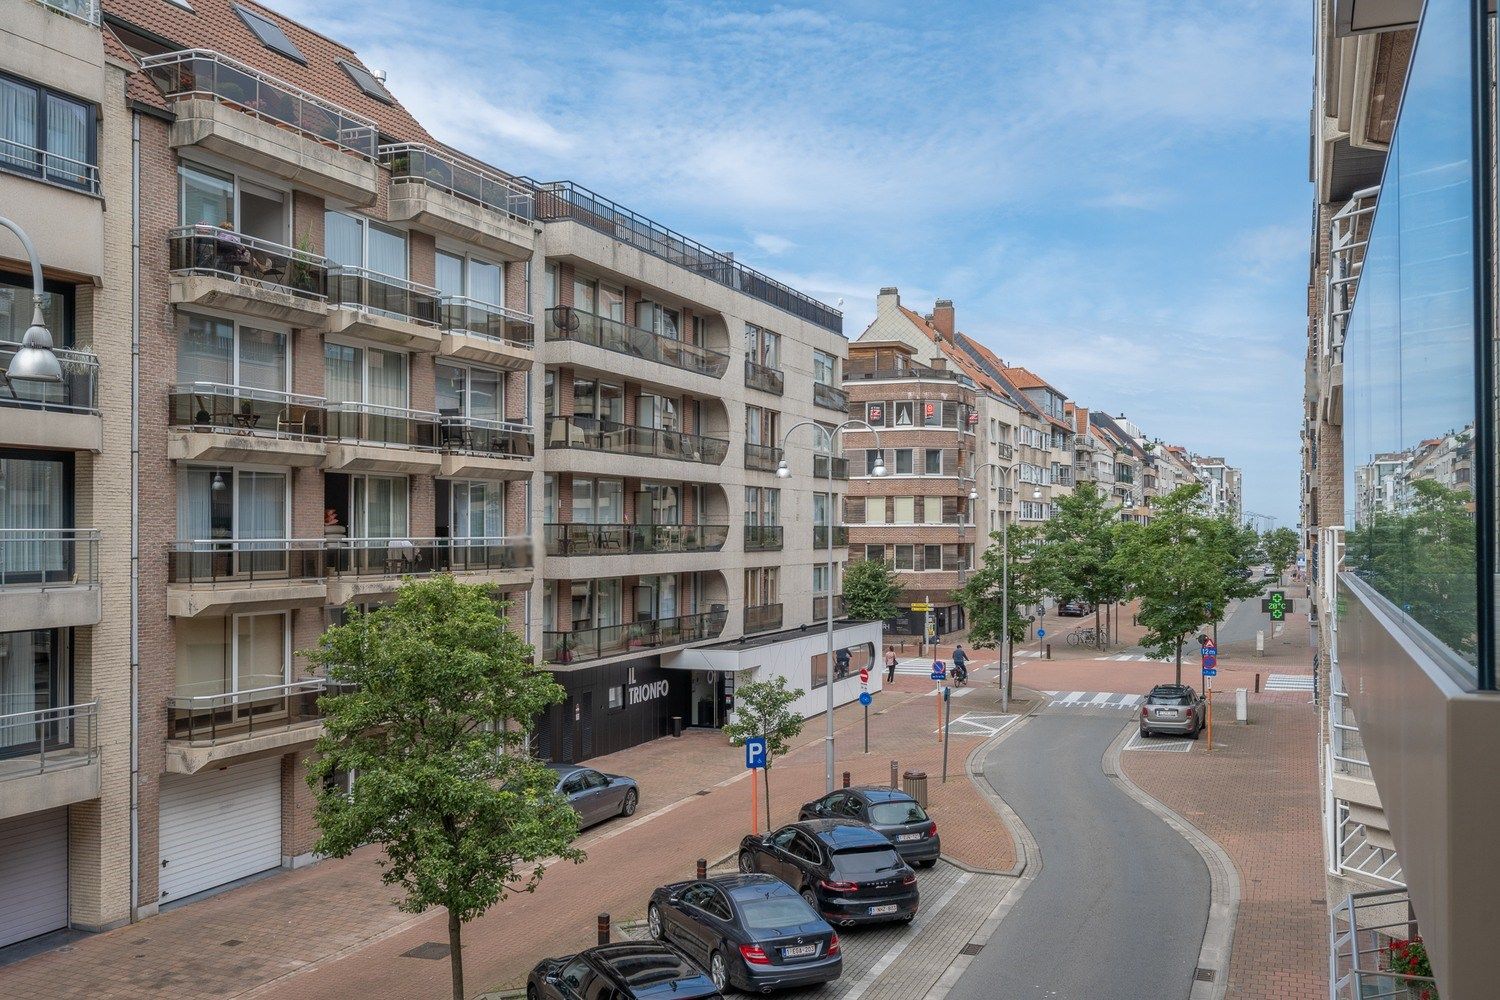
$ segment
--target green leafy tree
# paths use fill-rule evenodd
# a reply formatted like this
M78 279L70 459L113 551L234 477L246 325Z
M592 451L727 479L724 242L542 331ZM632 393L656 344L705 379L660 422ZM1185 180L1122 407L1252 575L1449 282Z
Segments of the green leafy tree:
M1265 533L1261 541L1267 560L1272 567L1277 579L1291 563L1295 557L1299 546L1299 540L1296 532L1289 528L1279 527Z
M846 614L852 619L862 621L886 620L901 613L897 603L901 590L890 567L882 561L865 559L851 562L845 570L843 581L843 594Z
M1059 601L1085 600L1094 606L1096 634L1100 634L1101 606L1122 599L1126 582L1114 561L1118 507L1092 483L1080 483L1072 493L1060 495L1056 501L1056 513L1043 527L1041 539L1032 558L1032 571L1037 575L1045 590Z
M771 823L771 810L769 774L774 759L786 753L803 728L803 716L790 708L803 692L790 688L784 677L779 675L768 681L756 681L736 688L734 718L723 729L733 745L742 745L748 737L763 736L766 740L767 750L763 773L766 821L769 830Z
M969 575L963 587L954 593L954 597L964 606L969 627L969 645L974 648L995 648L1005 642L1008 647L1007 662L1014 664L1013 645L1026 639L1030 619L1018 611L1020 606L1039 603L1045 593L1043 577L1035 569L1035 557L1042 542L1041 530L1035 526L1009 528L1007 544L1004 532L992 532L990 545L983 553L981 567ZM1008 627L1002 610L1007 603L1003 598L1007 577L1009 595L1008 606L1009 618ZM1014 681L1012 670L1007 683Z
M415 914L439 905L447 910L453 997L463 998L462 926L514 892L534 892L543 874L542 860L552 856L580 862L584 855L569 845L578 833L578 816L554 790L555 775L523 751L528 722L564 696L562 688L532 665L531 648L509 628L489 587L458 584L450 575L402 585L393 604L366 613L351 607L345 624L329 629L306 657L340 685L342 692L319 699L326 720L307 779L317 795L316 814L321 831L316 851L340 858L371 841L385 847L382 881L405 892L397 906ZM351 794L324 785L324 778L339 772L358 774Z
M1267 581L1253 578L1252 564L1257 561L1256 551L1260 544L1260 538L1252 527L1238 525L1227 516L1207 517L1199 537L1212 564L1217 570L1214 591L1206 596L1206 622L1215 625L1224 620L1233 602L1258 596L1264 591Z

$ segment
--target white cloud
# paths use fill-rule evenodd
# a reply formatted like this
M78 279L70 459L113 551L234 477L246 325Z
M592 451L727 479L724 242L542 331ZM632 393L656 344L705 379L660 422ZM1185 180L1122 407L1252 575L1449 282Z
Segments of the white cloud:
M795 243L787 238L773 234L757 233L752 237L752 243L757 249L766 254L772 256L783 254L794 247Z

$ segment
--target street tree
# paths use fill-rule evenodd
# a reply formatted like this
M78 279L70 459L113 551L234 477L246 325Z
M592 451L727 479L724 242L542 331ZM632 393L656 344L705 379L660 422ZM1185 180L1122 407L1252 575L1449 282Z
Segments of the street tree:
M964 606L969 627L969 643L972 648L995 648L1004 643L1008 647L1007 662L1014 663L1013 648L1015 643L1025 641L1030 620L1018 610L1021 606L1039 603L1046 592L1041 577L1034 569L1034 558L1043 538L1037 526L1012 527L1008 531L1008 545L1003 532L992 532L990 545L983 553L981 567L970 574L964 585L953 596ZM1008 604L1008 626L1002 610ZM1008 584L1008 603L1003 597ZM1013 680L1013 669L1007 681Z
M853 620L866 621L886 620L901 613L897 603L901 590L890 567L884 561L865 559L851 562L844 571L843 594L846 614Z
M1224 620L1233 602L1259 596L1265 588L1267 580L1253 578L1252 565L1261 539L1252 527L1237 524L1228 516L1206 517L1200 536L1212 565L1217 568L1215 592L1206 597L1206 622L1215 626Z
M774 759L786 753L803 728L803 716L790 707L803 693L788 687L785 677L779 675L768 681L756 681L736 688L734 718L723 729L733 745L743 745L747 738L759 736L766 739L766 754L763 771L766 823L771 828L771 811L769 774ZM826 669L831 671L833 664L827 664ZM831 676L825 679L832 684Z
M1124 597L1125 579L1114 562L1119 508L1094 483L1081 483L1072 492L1056 497L1056 513L1045 525L1032 560L1032 569L1047 592L1061 602L1078 599L1089 602L1094 608L1096 634L1102 636L1100 629L1101 606L1120 600Z
M555 790L555 775L524 752L524 740L532 719L565 696L549 674L534 669L531 649L508 625L490 587L458 584L450 575L403 583L393 603L365 613L351 606L345 624L329 629L305 656L338 686L318 701L325 720L307 780L317 796L318 853L342 858L368 842L383 846L382 881L403 891L399 909L416 914L438 906L447 910L453 998L464 998L462 926L515 892L534 892L543 875L543 860L552 856L578 862L584 855L569 845L578 833L578 816ZM358 774L349 792L325 779L339 773Z
M1273 568L1275 576L1279 577L1295 558L1299 545L1297 533L1290 528L1279 527L1265 533L1262 537L1261 542L1267 560Z

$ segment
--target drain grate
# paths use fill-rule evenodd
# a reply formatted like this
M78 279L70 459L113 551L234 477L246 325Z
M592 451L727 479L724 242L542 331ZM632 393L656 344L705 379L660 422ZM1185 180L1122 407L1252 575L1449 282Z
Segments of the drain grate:
M1196 968L1195 977L1195 981L1206 982L1215 982L1216 978L1216 970L1201 968Z
M966 956L974 956L979 954L983 950L984 944L968 943L960 950L960 954Z
M437 942L427 942L405 952L400 956L428 960L438 960L448 957L450 950L448 944Z
M220 944L225 947L236 947L244 943L239 939L227 939Z

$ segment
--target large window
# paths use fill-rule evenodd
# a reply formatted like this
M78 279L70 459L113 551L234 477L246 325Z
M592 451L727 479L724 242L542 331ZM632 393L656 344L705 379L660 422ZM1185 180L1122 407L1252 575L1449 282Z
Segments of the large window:
M72 547L55 537L56 529L72 528L73 522L72 456L47 456L33 452L0 450L0 531L25 529L0 547L0 576L11 582L63 580L69 575L72 564Z
M440 363L435 365L437 411L439 416L504 421L504 374L498 371L481 367Z
M289 381L288 337L286 333L260 329L217 318L188 313L178 313L178 380L185 383L196 382L280 391L286 391Z
M440 251L436 255L436 286L443 295L465 297L485 304L501 306L505 305L504 275L502 265L485 261L479 258Z
M403 279L408 277L408 261L406 237L404 233L364 218L339 212L330 211L325 213L325 235L326 255L332 264L365 268L378 274Z
M872 643L865 643L836 649L834 657L834 672L836 681L851 677L857 677L861 668L869 668L874 661L874 647ZM828 683L828 653L815 654L811 659L811 688L816 689Z
M454 538L465 539L503 537L506 533L505 483L497 481L438 480L437 485L437 523L440 535L445 533Z
M178 471L178 534L181 541L248 539L284 539L288 537L289 519L289 497L288 476L283 472L237 469L227 466L187 466Z
M247 236L277 244L286 244L289 225L288 199L284 193L220 171L189 163L179 165L179 221L182 226L227 227Z
M833 355L820 350L814 350L814 380L820 384L837 387L836 374L837 358Z
M176 620L177 655L175 693L180 697L215 695L254 690L286 684L290 676L290 635L286 613L236 615L214 618L181 618Z
M96 110L94 106L29 82L0 75L0 169L33 175L51 182L94 192L99 191L95 134Z
M35 712L70 704L71 698L70 631L63 629L40 629L0 632L0 716ZM33 752L37 747L37 726L23 725L0 726L0 758ZM51 732L45 733L49 747L66 742L70 736L65 726L43 727Z
M31 275L0 271L0 342L19 344L31 324L33 308ZM56 345L62 347L72 347L74 342L73 306L75 290L70 286L48 280L44 282L43 304L43 317Z
M329 402L369 403L377 406L406 408L408 400L408 357L405 353L377 348L325 342L325 394Z

